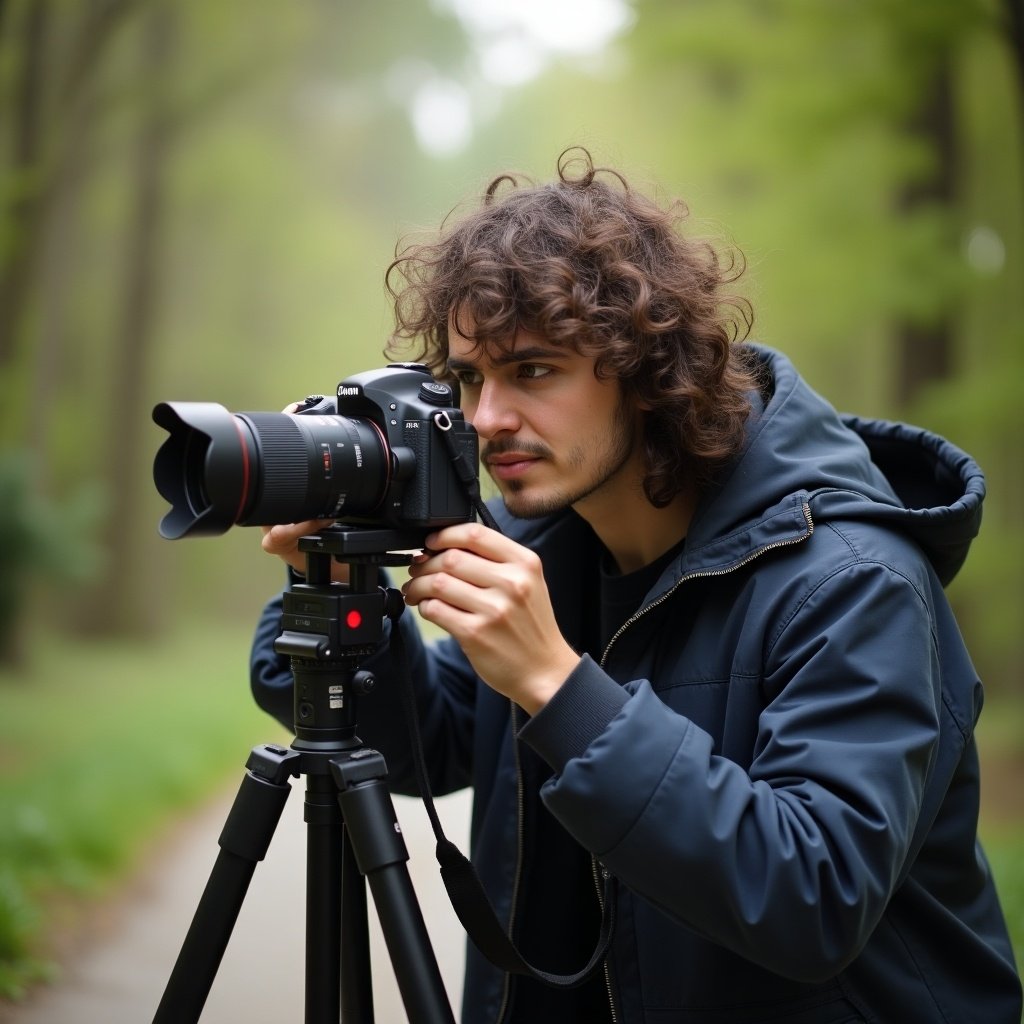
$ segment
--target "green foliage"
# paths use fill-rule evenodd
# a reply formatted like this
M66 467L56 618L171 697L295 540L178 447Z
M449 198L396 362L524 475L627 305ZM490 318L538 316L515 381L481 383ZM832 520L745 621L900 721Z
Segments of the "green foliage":
M53 972L46 960L33 952L31 938L39 927L39 909L31 900L12 869L5 867L0 870L0 998L21 998L31 985L52 977Z
M99 508L95 487L85 487L61 506L40 496L34 483L33 460L29 451L0 451L0 560L0 662L14 658L18 652L16 633L21 611L33 587L43 581L74 584L88 579L93 575L102 556L93 539Z
M241 767L254 743L282 739L281 730L251 703L245 661L248 631L201 628L176 633L157 647L113 645L71 646L60 637L39 636L37 656L26 675L0 674L4 713L0 718L3 771L0 782L0 997L12 997L46 968L46 908L54 900L96 895L136 859L161 823L196 802Z

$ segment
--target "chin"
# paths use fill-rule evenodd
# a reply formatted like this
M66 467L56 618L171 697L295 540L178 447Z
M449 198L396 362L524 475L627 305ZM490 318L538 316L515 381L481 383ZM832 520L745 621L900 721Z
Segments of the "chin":
M559 495L545 496L540 495L528 496L524 494L522 489L509 488L501 494L506 508L513 517L521 519L538 519L564 510L569 506L569 502Z

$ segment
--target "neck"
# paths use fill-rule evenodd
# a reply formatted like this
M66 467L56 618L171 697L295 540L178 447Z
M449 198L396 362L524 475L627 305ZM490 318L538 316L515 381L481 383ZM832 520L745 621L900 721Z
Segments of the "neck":
M685 537L694 512L695 498L688 494L680 494L665 508L654 507L641 492L635 501L604 509L588 508L585 501L575 510L588 522L610 554L619 572L624 574L636 571L650 564Z

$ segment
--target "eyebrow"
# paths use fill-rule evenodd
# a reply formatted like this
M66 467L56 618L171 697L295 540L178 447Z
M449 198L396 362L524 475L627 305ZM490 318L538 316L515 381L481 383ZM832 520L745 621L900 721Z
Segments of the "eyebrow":
M513 351L504 350L488 361L496 367L512 364L531 362L537 360L565 359L566 353L563 349L538 345L519 348ZM479 369L477 364L468 360L449 358L446 364L448 371L471 370Z

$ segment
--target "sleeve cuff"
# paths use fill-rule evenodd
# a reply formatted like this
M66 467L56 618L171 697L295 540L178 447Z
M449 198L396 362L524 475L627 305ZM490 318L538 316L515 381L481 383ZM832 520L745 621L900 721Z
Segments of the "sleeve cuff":
M597 666L589 656L585 655L549 703L526 723L519 733L519 738L529 745L559 774L571 759L582 755L593 740L601 734L626 704L630 695Z

